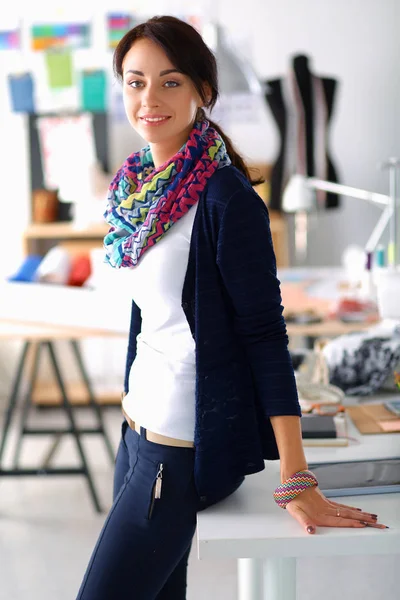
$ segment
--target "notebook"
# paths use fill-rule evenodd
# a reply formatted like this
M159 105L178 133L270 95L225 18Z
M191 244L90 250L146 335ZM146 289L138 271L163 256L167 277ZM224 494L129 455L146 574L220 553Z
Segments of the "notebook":
M334 417L330 415L309 415L305 414L301 419L303 446L344 446L348 445L348 440L346 434L345 417Z

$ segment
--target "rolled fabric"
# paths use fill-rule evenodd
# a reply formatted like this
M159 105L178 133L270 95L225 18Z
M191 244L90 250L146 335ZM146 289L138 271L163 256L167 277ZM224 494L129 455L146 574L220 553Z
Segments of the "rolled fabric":
M58 246L55 246L48 251L39 266L36 272L36 281L43 283L49 283L63 285L67 285L71 269L71 258L67 250Z

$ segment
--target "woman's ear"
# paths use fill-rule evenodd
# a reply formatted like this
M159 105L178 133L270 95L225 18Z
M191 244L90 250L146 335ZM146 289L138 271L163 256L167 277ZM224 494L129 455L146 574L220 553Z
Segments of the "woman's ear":
M212 90L210 85L206 82L204 82L203 87L203 96L205 100L205 102L204 106L207 107L208 107L211 101L212 97Z

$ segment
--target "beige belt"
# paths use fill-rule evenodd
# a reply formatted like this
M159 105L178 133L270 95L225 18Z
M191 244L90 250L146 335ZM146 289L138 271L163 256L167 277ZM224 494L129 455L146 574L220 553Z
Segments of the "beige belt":
M146 438L148 441L164 445L178 447L193 448L195 443L183 440L169 437L159 434L150 431L146 429ZM132 420L126 413L122 406L122 412L130 428L135 431L140 435L140 425Z

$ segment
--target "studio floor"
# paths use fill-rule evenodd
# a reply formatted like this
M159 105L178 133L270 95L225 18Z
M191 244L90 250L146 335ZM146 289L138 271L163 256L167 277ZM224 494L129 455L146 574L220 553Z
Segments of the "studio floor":
M68 477L20 477L0 478L0 600L74 600L89 558L105 517L94 512L84 479L78 476ZM399 596L399 577L400 549L399 555L388 557L356 557L304 559L298 561L298 600L355 600L375 600L379 599L396 600ZM236 564L234 560L198 561L196 553L196 545L194 541L189 563L187 600L236 600ZM101 439L97 437L85 437L84 442L99 494L105 508L109 509L112 486L112 469ZM23 466L35 466L49 447L49 439L33 437L24 442L22 460ZM73 442L66 438L61 445L54 465L79 464ZM118 409L105 409L106 426L116 449L118 442L121 419ZM53 412L40 412L32 416L31 422L43 425L60 421L60 416ZM78 418L81 425L90 424L90 415L80 408ZM12 434L5 459L9 459L14 439ZM132 600L136 599L133 591Z

